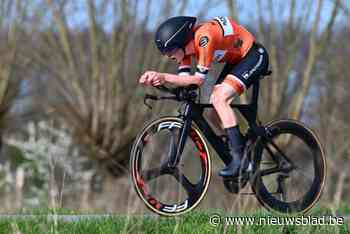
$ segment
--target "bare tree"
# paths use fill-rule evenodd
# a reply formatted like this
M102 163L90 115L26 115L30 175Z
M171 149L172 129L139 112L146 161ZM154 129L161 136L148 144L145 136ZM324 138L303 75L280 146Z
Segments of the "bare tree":
M232 17L236 20L238 21L239 20L238 16L239 17L237 4L237 0L226 0L226 4L230 15Z
M349 117L349 108L348 101L350 97L348 91L350 87L348 80L348 66L344 61L350 56L350 47L346 42L346 38L350 35L350 31L348 27L342 25L334 34L334 42L331 48L327 52L321 62L319 67L320 71L317 81L312 83L318 87L318 94L309 106L311 107L307 113L309 118L317 112L315 124L319 130L320 136L324 144L327 157L328 173L328 188L325 194L325 200L331 201L336 207L340 205L343 197L350 190L349 183L349 179L346 173L349 161L350 151L349 152L350 143L349 126L348 121Z
M75 130L76 140L89 152L91 157L109 166L116 175L125 172L124 166L129 158L128 151L133 140L145 120L152 115L146 107L142 105L142 95L145 89L137 84L138 77L147 69L162 71L176 69L170 65L169 61L162 58L155 50L153 43L153 36L149 29L151 24L158 23L171 15L182 15L188 7L188 1L175 2L170 0L162 2L159 6L159 17L153 17L152 6L159 3L149 0L143 2L122 0L118 1L105 0L101 1L85 0L81 6L82 12L88 20L86 24L75 28L69 26L69 13L77 3L64 1L46 0L41 3L51 14L44 19L51 22L52 26L46 28L43 32L39 27L37 31L40 36L40 47L31 53L40 68L48 73L47 82L51 84L50 96L56 92L57 99L50 111L53 111L63 118ZM153 111L158 113L165 105L156 105ZM203 4L203 9L198 9L198 14L202 14L208 6Z
M4 130L5 126L4 120L5 114L7 114L14 101L16 96L18 95L21 78L17 76L16 71L16 67L18 64L18 55L19 47L18 43L19 35L19 25L22 21L23 17L23 6L20 0L15 1L5 0L1 1L0 8L0 36L1 40L0 47L0 116L0 129Z
M258 12L258 20L259 24L258 37L266 46L270 54L270 63L274 72L272 77L264 88L265 111L264 115L270 118L280 115L287 115L292 118L296 119L300 118L303 110L305 97L309 94L309 90L317 60L321 57L332 38L332 31L340 8L341 0L334 0L330 16L327 20L325 26L320 26L321 11L325 8L323 0L318 0L316 6L313 1L306 0L298 2L294 0L289 1L287 23L278 22L276 15L279 9L287 9L280 6L286 2L278 2L270 0L264 6L262 1L257 0ZM312 23L310 33L304 30L308 28L310 20ZM314 6L316 7L314 16L312 12ZM266 8L269 14L263 14Z

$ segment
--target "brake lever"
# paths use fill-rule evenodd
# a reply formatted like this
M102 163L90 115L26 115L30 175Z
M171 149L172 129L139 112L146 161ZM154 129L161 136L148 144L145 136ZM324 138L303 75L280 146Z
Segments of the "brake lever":
M144 105L145 105L150 109L152 109L152 106L149 104L147 102L148 99L154 100L158 100L159 98L158 97L154 95L146 94L144 98Z

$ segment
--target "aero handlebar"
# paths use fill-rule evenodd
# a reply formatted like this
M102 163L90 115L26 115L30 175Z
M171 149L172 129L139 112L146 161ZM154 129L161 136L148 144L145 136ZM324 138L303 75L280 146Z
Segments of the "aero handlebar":
M179 102L188 101L194 101L198 94L194 91L198 89L198 86L194 85L191 85L187 87L183 87L171 88L162 85L160 86L156 86L154 87L163 92L171 94L173 95L171 96L160 96L149 94L145 94L144 100L144 104L151 109L153 108L147 102L148 99L156 101L161 100L174 100Z

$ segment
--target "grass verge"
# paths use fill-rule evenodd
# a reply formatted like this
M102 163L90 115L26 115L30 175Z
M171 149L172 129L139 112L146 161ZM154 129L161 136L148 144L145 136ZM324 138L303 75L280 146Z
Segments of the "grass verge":
M61 219L56 219L54 214L49 210L35 210L30 218L8 218L0 219L0 234L18 233L74 233L78 234L82 233L86 234L105 233L186 233L192 234L195 233L222 233L226 231L228 233L259 233L263 234L278 233L350 233L349 221L342 225L258 225L260 224L228 225L223 224L224 218L221 219L221 224L214 226L209 221L213 214L217 214L223 217L233 216L214 211L206 212L193 212L180 217L173 218L157 217L140 217L115 216L100 218L92 218L80 219L76 221L65 221ZM238 217L251 217L257 220L261 218L271 217L271 215L264 211L258 211L254 214L241 215ZM59 214L69 215L76 214L66 210L58 210ZM310 215L315 217L320 215L321 209Z

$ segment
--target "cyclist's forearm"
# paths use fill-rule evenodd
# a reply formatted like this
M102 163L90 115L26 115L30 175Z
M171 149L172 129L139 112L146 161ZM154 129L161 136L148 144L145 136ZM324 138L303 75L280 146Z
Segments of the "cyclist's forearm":
M166 82L173 84L177 86L188 86L192 84L194 84L198 86L200 86L203 84L204 80L204 79L200 77L195 75L181 76L173 74L163 73L164 77Z

